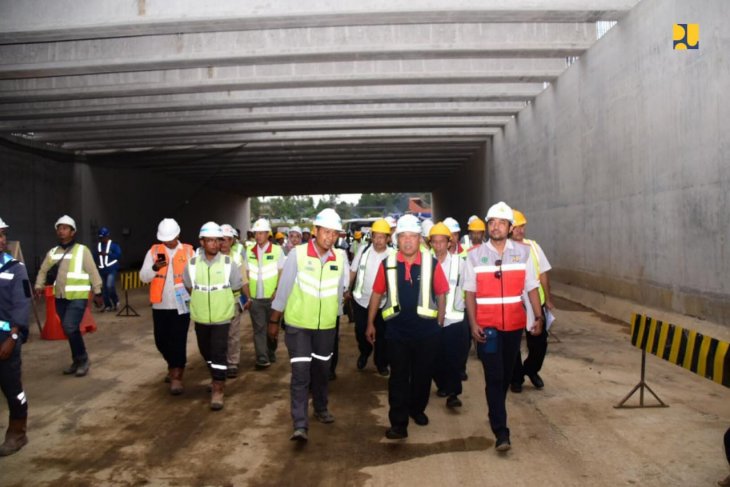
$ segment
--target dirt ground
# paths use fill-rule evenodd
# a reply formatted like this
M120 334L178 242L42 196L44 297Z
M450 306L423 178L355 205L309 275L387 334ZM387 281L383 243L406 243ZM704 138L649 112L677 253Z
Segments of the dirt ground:
M163 382L166 367L153 343L150 309L141 290L131 294L131 302L141 317L116 317L113 313L95 314L100 331L86 337L92 365L89 376L82 378L62 376L61 369L70 361L67 342L39 340L37 327L23 350L24 385L30 402L29 443L21 452L0 460L0 486L134 486L138 485L227 486L385 486L504 485L581 486L585 485L708 486L728 474L721 437L730 423L730 392L726 388L652 356L647 357L647 381L670 408L614 409L614 405L639 381L640 352L629 344L628 325L602 316L568 301L559 299L555 334L560 341L551 343L542 375L547 386L540 392L527 383L522 394L509 394L508 409L513 448L507 455L497 455L487 421L481 364L471 355L461 411L449 411L434 390L427 412L432 422L424 428L411 424L407 441L390 443L383 435L387 424L387 380L377 375L371 361L364 372L355 368L357 354L352 324L342 324L338 378L330 384L330 408L337 419L331 426L312 422L309 443L302 447L288 440L291 429L288 402L289 366L282 338L276 363L267 371L254 371L248 316L243 321L242 375L227 384L225 410L210 412L206 387L209 378L190 330L185 395L170 397ZM0 427L6 428L7 410L4 404L0 410Z

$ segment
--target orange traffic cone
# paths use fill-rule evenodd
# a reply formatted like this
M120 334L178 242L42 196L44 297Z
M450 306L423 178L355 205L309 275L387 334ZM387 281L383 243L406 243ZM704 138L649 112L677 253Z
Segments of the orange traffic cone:
M53 290L53 286L45 286L46 312L46 320L41 334L41 338L47 340L66 340L67 338L62 328L60 320L56 312L55 302L55 298Z
M87 306L80 325L80 329L82 334L87 333L92 333L97 331L97 326L94 319L90 308L94 305L90 295L88 306Z

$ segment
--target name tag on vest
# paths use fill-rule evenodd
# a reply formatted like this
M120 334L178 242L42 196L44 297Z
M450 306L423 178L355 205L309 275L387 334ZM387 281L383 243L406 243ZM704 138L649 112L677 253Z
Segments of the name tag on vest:
M338 266L336 265L330 265L330 270L334 270L334 271L338 270Z
M266 255L266 260L273 260L274 256L272 255Z

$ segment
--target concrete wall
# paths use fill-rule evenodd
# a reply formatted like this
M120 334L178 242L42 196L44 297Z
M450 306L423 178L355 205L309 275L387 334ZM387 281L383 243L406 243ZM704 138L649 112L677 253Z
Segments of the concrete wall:
M197 231L205 221L228 222L242 229L249 227L249 199L235 194L211 190L205 186L163 178L155 174L129 170L97 167L78 162L59 162L47 157L0 145L0 158L3 162L3 176L0 180L0 215L10 226L9 239L19 240L30 271L34 274L45 252L55 244L54 221L64 213L71 215L77 222L77 239L87 245L95 243L99 226L107 226L111 229L112 237L121 244L123 252L122 266L138 265L144 257L144 253L155 240L157 223L164 217L174 217L182 226L182 240L197 244ZM123 229L128 229L128 235L124 234Z
M438 221L450 216L458 220L465 234L468 217L475 214L483 218L486 213L485 185L483 183L486 177L487 168L489 164L488 155L491 150L491 141L486 141L463 168L444 181L442 185L432 191L432 204L434 221Z
M528 234L541 242L556 270L551 274L559 280L644 303L730 325L730 221L728 217L730 182L730 98L729 35L730 1L644 0L515 119L494 141L493 162L488 175L490 201L504 200L527 213ZM676 23L700 23L700 50L673 51L672 25Z

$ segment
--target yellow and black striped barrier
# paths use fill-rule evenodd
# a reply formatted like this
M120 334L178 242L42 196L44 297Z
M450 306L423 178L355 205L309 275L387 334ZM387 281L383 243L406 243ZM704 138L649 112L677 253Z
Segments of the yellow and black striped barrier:
M129 303L128 292L131 289L137 289L149 285L142 282L139 275L139 271L133 270L120 272L119 276L125 295L125 305L117 314L117 316L140 316Z
M633 314L631 324L631 344L642 350L641 371L640 381L614 408L637 407L625 405L626 401L639 389L640 395L640 403L638 407L667 407L645 382L645 374L646 352L650 353L727 387L730 387L730 344L685 328L646 316L639 314ZM644 390L649 391L659 403L658 405L644 405Z
M715 338L703 335L695 331L635 313L632 317L631 336L631 344L645 351L725 386L730 388L730 343L721 341Z

